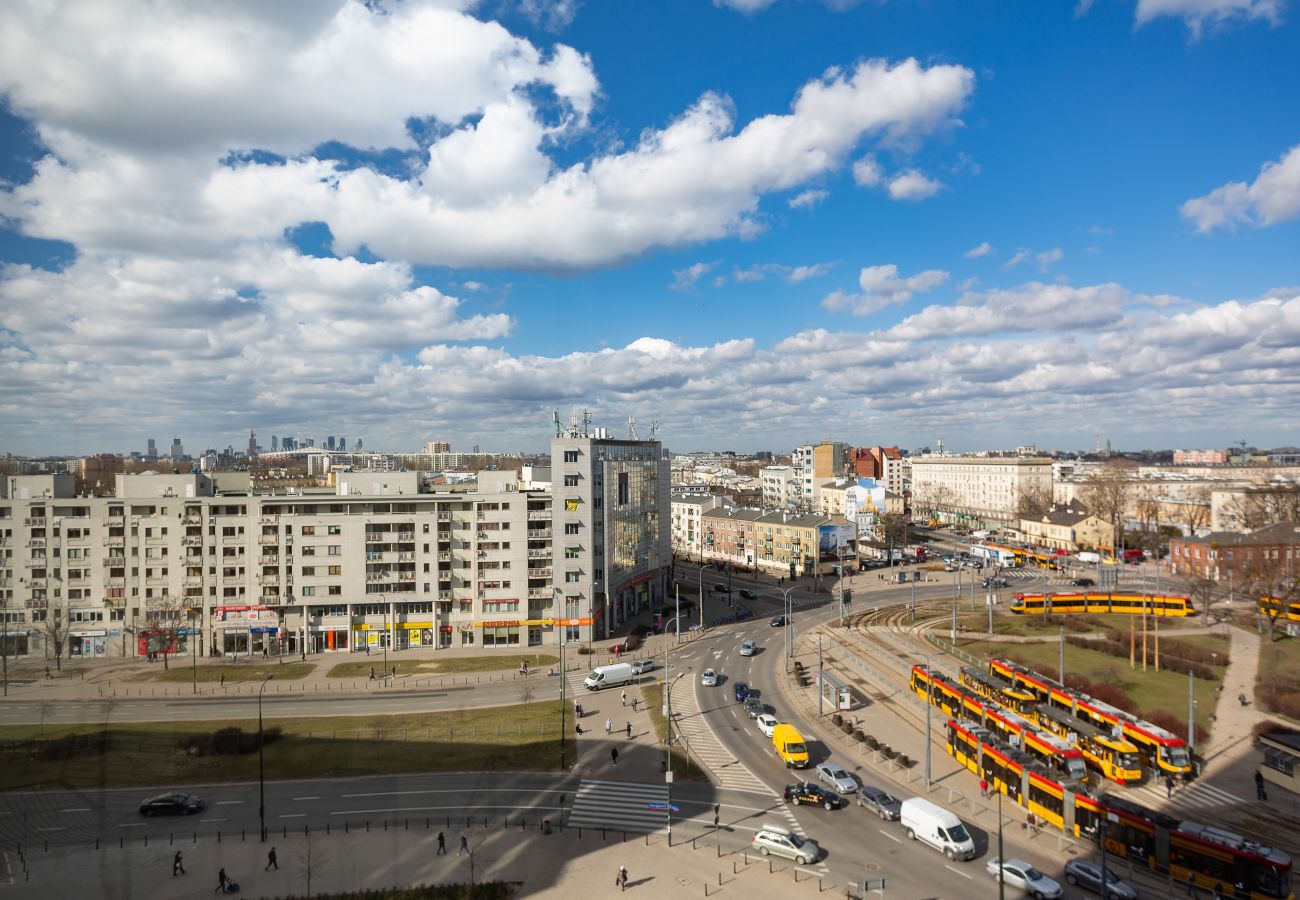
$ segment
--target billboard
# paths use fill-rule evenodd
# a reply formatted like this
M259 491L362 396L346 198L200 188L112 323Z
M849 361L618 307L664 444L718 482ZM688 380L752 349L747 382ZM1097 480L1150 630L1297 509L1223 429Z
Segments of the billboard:
M855 553L856 526L850 523L830 524L819 526L819 556L822 561L832 561L838 558L851 559Z

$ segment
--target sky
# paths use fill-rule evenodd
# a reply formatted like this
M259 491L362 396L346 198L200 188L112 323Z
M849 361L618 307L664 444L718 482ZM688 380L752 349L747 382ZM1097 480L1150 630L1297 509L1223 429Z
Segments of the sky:
M507 452L547 448L553 414L585 409L615 436L652 427L671 449L785 450L819 440L965 450L1023 445L1067 449L1300 445L1300 1L1292 0L669 0L647 3L563 0L181 3L10 2L0 29L0 453L126 452L179 435L190 452L279 435L364 437L367 449L412 450L435 438Z

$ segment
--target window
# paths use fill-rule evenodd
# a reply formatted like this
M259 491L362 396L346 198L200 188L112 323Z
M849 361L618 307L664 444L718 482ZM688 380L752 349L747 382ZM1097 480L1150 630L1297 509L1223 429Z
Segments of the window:
M311 566L304 566L302 569L302 576L315 576L315 567Z
M341 556L341 545L329 545L327 548L327 555L332 556Z
M328 525L327 528L327 534L332 536L341 534L341 526L337 525Z
M581 579L581 572L566 572L565 579L566 583L579 583Z
M580 548L574 547L565 547L565 558L570 559L575 559L579 557L580 552Z
M316 590L315 586L304 586L300 588L301 596L308 597L315 596Z
M579 508L580 500L576 499L565 499L565 510L571 512L576 512ZM599 498L597 498L597 502L599 502Z
M337 585L329 585L327 591L328 595L335 596L341 595L341 586Z
M314 535L316 532L315 526L309 525L305 525L301 527L301 534L305 536L310 535Z
M563 461L566 463L576 463L579 459L579 451L575 450L565 450L563 456Z
M629 501L629 477L627 472L618 473L618 505L626 505Z
M328 574L332 576L337 576L341 575L341 566L337 565L332 565L328 567Z
M316 548L312 546L303 546L301 549L301 554L304 556L314 556L315 554Z
M577 487L579 484L579 476L575 474L565 475L563 482L565 487Z
M565 523L565 535L576 535L580 533L580 523Z

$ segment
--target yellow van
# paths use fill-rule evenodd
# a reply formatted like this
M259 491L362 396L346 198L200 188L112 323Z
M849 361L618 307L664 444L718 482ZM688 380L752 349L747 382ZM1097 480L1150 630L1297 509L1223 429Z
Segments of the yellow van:
M787 723L782 723L777 725L773 731L772 740L775 751L785 764L787 768L806 768L809 764L809 756L804 739L794 726Z

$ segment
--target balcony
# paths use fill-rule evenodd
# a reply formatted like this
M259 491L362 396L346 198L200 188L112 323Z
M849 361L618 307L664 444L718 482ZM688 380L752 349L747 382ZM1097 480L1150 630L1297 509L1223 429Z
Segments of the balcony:
M550 511L543 510L539 511L528 511L528 520L533 521L548 521L552 519L552 514Z
M183 579L183 586L188 587L201 587L203 584L203 580L202 576L188 576Z
M259 524L266 525L273 525L278 523L279 517L278 515L270 514L268 515L263 515L259 517Z
M186 536L182 538L182 545L187 547L200 546L202 545L203 540L201 536Z
M545 549L532 549L528 550L528 559L548 559L552 557L553 553L551 549L547 548Z
M548 599L554 597L554 588L529 588L527 595L528 599L532 600L537 599Z
M65 541L69 544L77 546L82 546L89 543L90 539L90 535L85 532L78 535L68 535Z
M46 546L46 541L42 539L35 539L26 541L26 546L29 548L35 548L44 549Z
M452 520L452 512L437 512L437 521L442 522L448 522Z
M260 596L260 604L267 606L280 606L285 600L285 598L277 594L264 594Z
M270 565L274 566L279 565L281 561L281 557L277 555L262 555L258 557L258 564L263 566Z
M103 545L107 547L124 547L125 543L125 537L121 535L106 535L103 539Z
M548 578L552 577L552 567L540 567L538 568L529 568L526 570L528 578Z
M448 562L452 561L453 557L452 553L447 551L437 553L437 558L439 562Z
M47 519L44 517L28 517L24 519L24 525L28 527L45 527L47 523Z
M397 574L391 571L374 571L366 573L366 581L369 583L388 582L397 579Z
M104 579L104 586L107 588L123 588L125 585L125 578L121 577L109 577Z
M170 584L170 578L166 576L146 576L145 581L146 585L153 586L164 586Z
M281 579L278 573L276 574L261 574L257 576L257 583L260 585L278 585Z
M183 525L192 526L197 526L202 524L202 519L201 515L195 514L189 514L184 516L180 519Z
M106 527L125 527L125 516L109 516L104 520Z
M386 543L391 540L391 536L389 532L366 532L364 539L367 544L381 543Z
M49 563L48 559L44 557L37 557L39 558L26 559L23 565L27 568L45 568Z
M126 558L123 556L109 556L101 559L101 566L107 568L120 567L124 567L126 563Z
M278 533L264 533L259 535L258 542L261 545L279 545L280 537Z
M29 589L34 590L45 590L48 586L48 581L42 577L40 578L31 578L28 582Z
M414 562L416 554L413 552L401 552L397 555L400 562Z
M527 540L548 540L552 538L553 532L551 528L541 528L537 529L529 529L527 532Z

